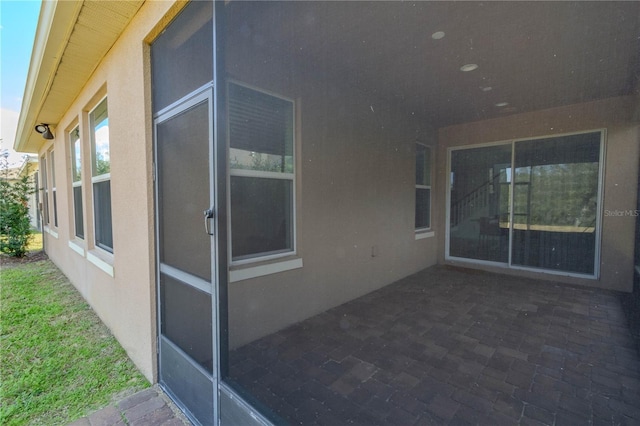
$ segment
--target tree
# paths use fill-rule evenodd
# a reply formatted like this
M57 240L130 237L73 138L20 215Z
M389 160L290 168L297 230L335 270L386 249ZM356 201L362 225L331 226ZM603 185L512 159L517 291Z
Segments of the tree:
M15 257L24 257L27 252L27 248L32 235L29 214L29 207L28 203L29 197L34 191L33 185L29 176L26 175L13 182L9 181L8 166L5 158L4 171L3 175L0 179L0 252L8 254Z

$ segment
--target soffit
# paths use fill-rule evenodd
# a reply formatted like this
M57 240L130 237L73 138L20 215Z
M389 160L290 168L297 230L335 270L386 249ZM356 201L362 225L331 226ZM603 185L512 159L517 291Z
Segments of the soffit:
M240 13L232 13L230 37L246 35L247 29L264 45L294 53L299 62L385 99L397 100L408 111L422 114L436 127L633 93L638 84L638 52L640 3L633 2L260 2L231 2L228 6ZM43 143L42 137L31 130L40 121L56 125L100 62L144 1L94 1L79 2L43 2L15 145L18 151L36 152ZM458 68L467 63L477 63L479 69L463 74ZM445 31L444 39L434 41L430 35L437 31ZM508 108L496 108L497 102L509 102ZM493 87L485 93L481 87ZM233 22L238 16L243 22Z
M43 122L56 126L91 75L131 20L142 4L144 0L126 1L99 1L93 0L80 2L44 2L38 26L39 33L37 33L15 143L16 150L26 152L37 152L43 142L43 138L32 130L35 124Z
M437 127L611 97L632 94L638 80L638 61L640 2L514 2L361 2L229 3L233 9L230 38L251 36L265 46L272 46L286 54L293 54L300 63L382 98L395 100L410 112L420 113ZM478 64L478 70L465 73L460 71L460 66L470 63ZM437 41L430 36L437 31L445 31L445 37ZM509 102L507 107L495 107L499 102Z

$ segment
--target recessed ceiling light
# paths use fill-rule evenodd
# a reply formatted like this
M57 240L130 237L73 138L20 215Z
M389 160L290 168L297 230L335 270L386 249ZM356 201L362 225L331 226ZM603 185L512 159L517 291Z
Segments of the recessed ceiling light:
M479 88L484 92L487 92L492 90L492 87L490 86L483 86Z
M500 102L495 104L496 107L504 107L510 104L507 103L509 102Z
M466 72L472 71L477 69L479 65L475 64L464 64L460 69L461 71Z
M436 40L440 40L440 39L444 38L445 34L443 31L439 31L435 32L431 35L432 39Z

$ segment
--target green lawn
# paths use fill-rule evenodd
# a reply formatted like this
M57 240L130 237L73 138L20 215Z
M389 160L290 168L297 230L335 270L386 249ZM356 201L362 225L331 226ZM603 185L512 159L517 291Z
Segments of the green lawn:
M43 246L42 241L43 243L42 236L42 232L36 231L34 231L31 238L28 246L28 250L31 251L35 251L42 250Z
M49 260L4 267L0 271L0 425L64 425L111 403L116 395L135 391L149 386L148 382L136 369L118 343L62 273Z

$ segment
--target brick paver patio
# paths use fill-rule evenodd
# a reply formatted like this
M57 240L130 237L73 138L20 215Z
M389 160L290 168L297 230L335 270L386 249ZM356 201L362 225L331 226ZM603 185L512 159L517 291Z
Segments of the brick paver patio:
M294 424L317 425L435 424L610 425L640 424L640 360L621 307L621 295L617 293L449 267L436 266L238 349L231 354L231 375L283 419Z
M68 426L184 426L192 424L186 418L158 387L154 386L129 396L89 415L73 422Z

